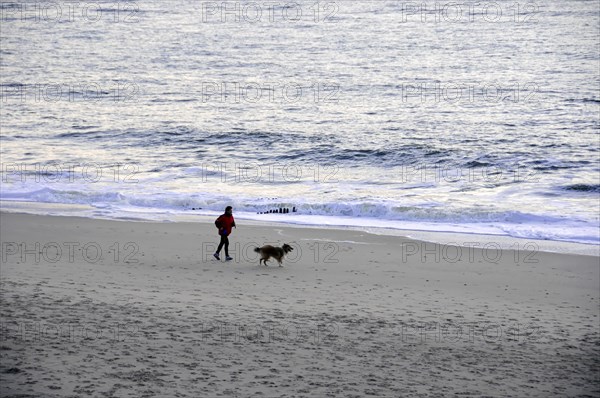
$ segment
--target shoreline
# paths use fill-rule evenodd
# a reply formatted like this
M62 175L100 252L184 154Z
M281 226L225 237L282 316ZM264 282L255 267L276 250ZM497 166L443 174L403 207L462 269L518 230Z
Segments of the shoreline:
M344 231L360 231L376 235L404 237L424 242L465 247L486 247L493 249L509 250L511 246L515 248L530 246L532 250L550 253L583 255L600 257L600 244L586 243L558 240L539 239L495 234L437 231L364 226L324 225L273 220L258 220L251 218L238 217L235 213L236 220L243 220L244 225L271 226L298 228L328 229ZM158 213L162 220L148 218L152 215L157 216L157 214L140 212L140 217L125 217L113 217L99 214L97 208L88 205L13 201L0 200L0 213L24 214L59 217L78 217L95 220L105 220L159 223L212 223L219 212L213 215L195 214L178 214Z

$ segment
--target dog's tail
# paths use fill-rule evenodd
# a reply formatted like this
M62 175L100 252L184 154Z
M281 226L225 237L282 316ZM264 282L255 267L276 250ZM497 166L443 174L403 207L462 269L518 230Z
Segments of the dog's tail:
M261 251L261 248L257 247L253 250L258 253L259 252Z

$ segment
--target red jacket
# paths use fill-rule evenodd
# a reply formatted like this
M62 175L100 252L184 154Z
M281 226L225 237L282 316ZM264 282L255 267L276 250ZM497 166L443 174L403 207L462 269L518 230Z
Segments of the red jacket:
M219 235L222 235L229 236L232 231L232 229L235 225L234 217L231 215L223 214L217 218L215 222L215 224L219 230Z

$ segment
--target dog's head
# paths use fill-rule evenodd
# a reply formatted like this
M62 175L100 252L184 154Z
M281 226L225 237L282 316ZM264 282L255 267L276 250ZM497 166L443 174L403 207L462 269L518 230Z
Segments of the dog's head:
M285 243L282 247L283 251L287 254L287 253L293 251L291 250L295 250L290 245L286 244Z

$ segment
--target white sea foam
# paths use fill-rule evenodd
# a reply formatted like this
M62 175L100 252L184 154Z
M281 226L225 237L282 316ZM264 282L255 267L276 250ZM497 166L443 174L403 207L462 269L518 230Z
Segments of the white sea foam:
M308 225L391 229L505 236L541 240L564 241L598 245L600 241L599 230L595 221L541 213L534 214L511 210L507 211L474 207L460 208L433 202L420 203L416 202L411 205L401 206L393 201L375 200L332 202L303 201L297 198L277 199L227 196L206 194L150 193L143 194L115 192L60 190L47 187L27 192L1 191L0 200L7 201L57 203L92 206L96 210L90 216L119 219L130 217L152 220L168 220L183 216L219 214L226 203L234 206L236 217L242 219ZM257 214L269 210L278 210L286 207L290 213L278 213Z

